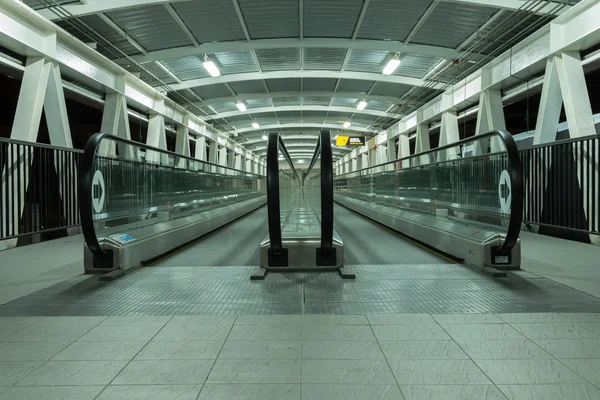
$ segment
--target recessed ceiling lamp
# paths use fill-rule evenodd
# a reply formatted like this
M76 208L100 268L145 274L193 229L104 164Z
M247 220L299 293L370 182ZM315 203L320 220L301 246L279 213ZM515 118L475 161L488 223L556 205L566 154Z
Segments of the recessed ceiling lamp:
M236 102L236 107L237 107L239 111L244 112L247 110L246 105L242 102L238 102L237 104Z
M365 109L367 107L368 103L366 101L362 100L362 102L361 100L357 106L357 110L361 111Z
M343 123L343 128L349 128L351 126L351 122L347 121Z
M302 164L303 162L304 164L304 160L298 160L298 163Z
M212 77L217 77L221 76L221 74L215 63L207 59L207 60L203 62L203 66Z
M255 129L259 129L260 125L258 123L254 122L253 124L252 122L252 127Z
M267 135L263 135L262 138L263 140L267 140L268 138L268 136Z
M382 75L391 75L396 69L400 64L401 62L399 58L399 53L396 53L394 56L387 64L384 68L382 73L384 74Z

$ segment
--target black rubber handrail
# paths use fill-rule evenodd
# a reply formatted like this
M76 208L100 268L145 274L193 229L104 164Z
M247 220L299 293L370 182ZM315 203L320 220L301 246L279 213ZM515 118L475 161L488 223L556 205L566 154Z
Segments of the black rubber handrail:
M331 134L329 130L321 130L314 154L305 177L307 177L320 155L321 195L321 255L327 257L331 254L333 247L333 221L334 217L333 204L333 162L332 155Z
M79 197L81 225L84 237L89 249L98 261L105 261L113 257L110 253L101 248L96 235L94 224L92 209L92 184L94 173L94 160L102 140L110 140L163 154L185 159L196 162L232 171L240 172L246 175L261 176L259 175L223 166L186 156L166 150L160 149L138 142L132 140L128 140L108 133L95 133L88 141L84 150L80 166L79 183Z
M269 265L274 266L287 266L287 256L284 251L282 242L281 219L280 194L279 175L279 151L288 163L295 177L300 181L299 177L283 141L278 132L272 132L268 134L267 145L267 196L268 224L270 244Z
M505 239L499 249L502 252L508 252L517 244L521 228L524 201L523 196L523 171L518 148L514 139L509 132L502 130L494 130L489 132L463 139L459 141L406 157L374 166L351 172L339 175L338 177L342 177L351 174L355 174L372 169L377 168L407 160L420 157L451 148L462 146L468 143L492 137L499 137L504 144L508 160L508 170L511 180L511 210L509 220L509 224ZM483 154L482 157L489 154Z

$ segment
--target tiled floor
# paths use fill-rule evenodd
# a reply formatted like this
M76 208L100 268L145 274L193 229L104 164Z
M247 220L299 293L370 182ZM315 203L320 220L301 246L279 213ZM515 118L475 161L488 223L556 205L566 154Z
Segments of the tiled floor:
M228 399L328 399L486 400L529 399L600 400L600 334L600 314L537 313L533 314L464 314L298 315L54 317L0 317L0 400L44 399L151 399Z

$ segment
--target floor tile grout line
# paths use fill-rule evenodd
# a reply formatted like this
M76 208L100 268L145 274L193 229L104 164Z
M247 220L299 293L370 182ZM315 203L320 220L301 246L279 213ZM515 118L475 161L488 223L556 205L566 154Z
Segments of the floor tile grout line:
M228 339L233 329L236 325L236 322L239 316L240 315L235 315L234 319L230 328L217 354L206 376L206 378L202 384L200 390L197 395L195 399L199 400L201 396L203 391L208 383L208 379L209 379L215 366Z
M20 382L35 371L42 367L45 364L50 361L50 359L40 363L39 365L20 379L11 385L11 387L16 387L19 382ZM92 326L86 331L81 335L77 337L77 338L67 345L67 347L76 342L82 337L88 333L102 322L108 318L109 317L105 317L102 321L99 321L96 325ZM50 342L48 341L42 341L45 342ZM44 317L47 318L51 318L49 317ZM68 317L66 318L70 318L72 317ZM32 323L32 325L30 327L34 325ZM12 337L13 335L9 336ZM78 317L73 317L76 318Z
M401 388L397 378L385 353L377 337L373 328L373 325L369 324L369 326L374 337L383 356L387 366L394 380L401 395L403 400L406 400L407 398ZM368 321L368 316L367 319Z
M139 351L135 353L131 359L125 363L125 364L109 382L98 394L93 400L98 399L101 395L124 370L127 366L131 364L135 359L146 347L167 325L173 318L175 316L171 316L159 330L147 341L145 345L141 347Z
M440 328L449 336L450 340L456 344L465 354L468 357L472 364L476 366L482 373L503 396L504 396L506 400L508 400L508 398L504 393L498 386L490 376L488 376L472 357L464 350L450 333L434 318L434 319ZM433 316L429 315L433 318Z

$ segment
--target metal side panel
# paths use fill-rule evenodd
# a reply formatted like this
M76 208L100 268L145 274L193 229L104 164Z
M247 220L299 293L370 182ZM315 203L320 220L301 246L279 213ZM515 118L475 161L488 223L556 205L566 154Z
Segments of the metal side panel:
M106 240L101 243L104 249L114 251L113 268L95 268L93 264L93 256L85 245L84 250L84 258L85 270L89 273L106 272L117 269L125 270L141 266L143 261L151 260L183 244L210 232L266 204L266 195L257 198L203 212L197 215L157 224L142 228L138 231L128 232L122 232L133 235L137 234L141 238L124 244L118 243L112 240Z
M474 227L454 221L448 218L438 218L433 216L410 212L393 207L370 203L341 195L335 195L335 201L354 211L417 240L427 244L445 253L462 260L466 263L480 268L487 267L512 270L520 268L521 260L520 240L512 250L509 262L495 263L492 259L492 248L502 244L503 237L496 232L483 230L479 227Z

